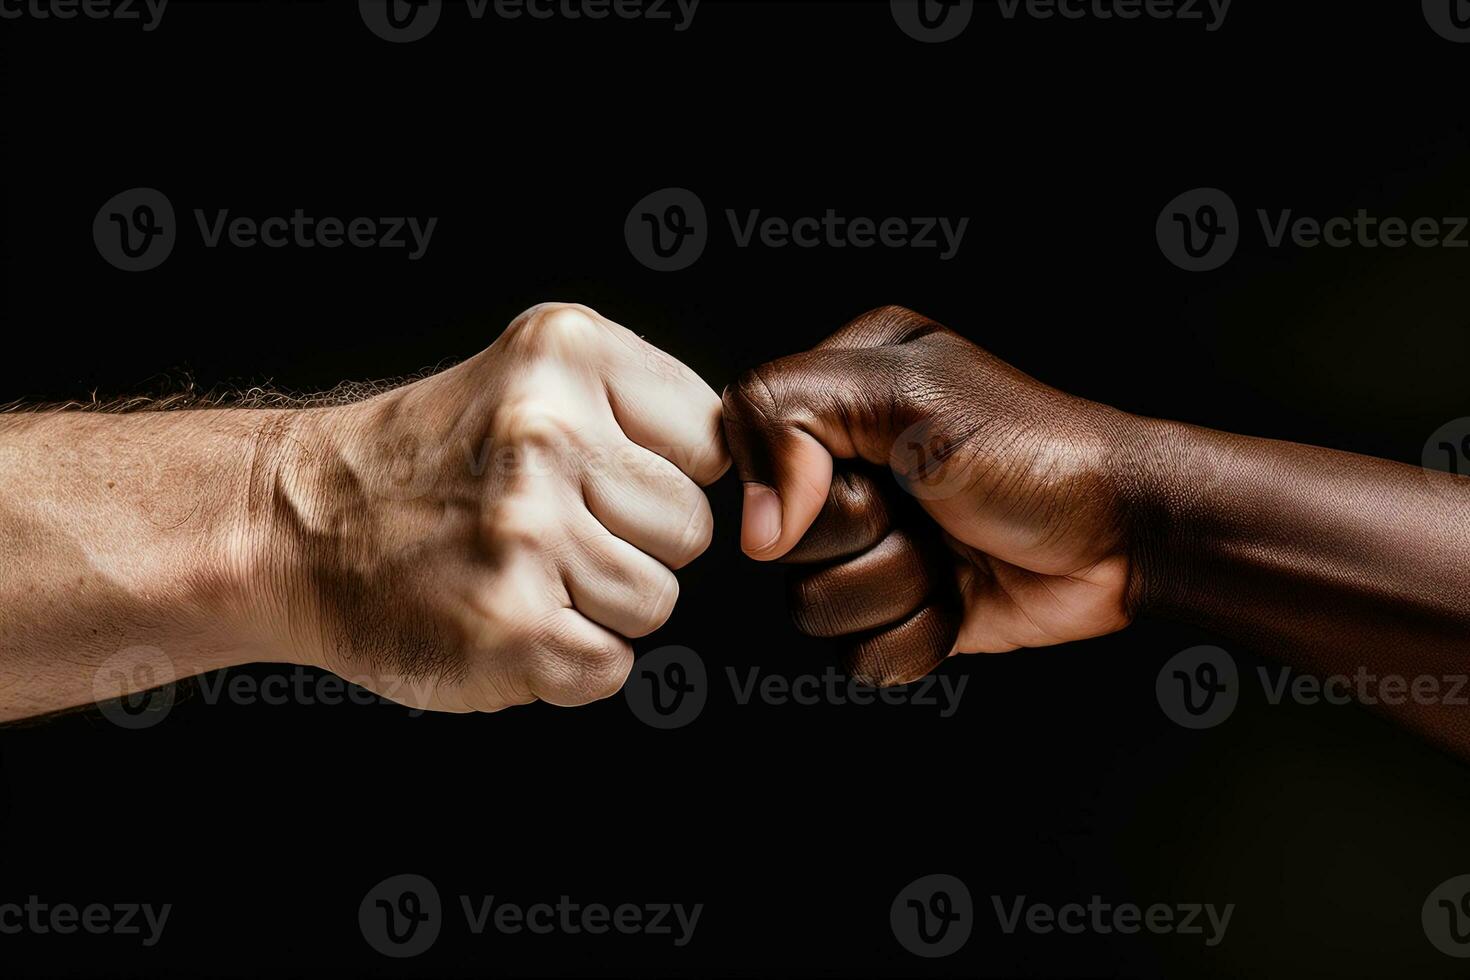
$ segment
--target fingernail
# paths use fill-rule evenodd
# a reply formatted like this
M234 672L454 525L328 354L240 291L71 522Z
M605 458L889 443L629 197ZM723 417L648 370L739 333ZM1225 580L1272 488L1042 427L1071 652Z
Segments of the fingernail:
M742 548L749 553L764 551L775 543L781 532L782 506L779 496L768 486L758 483L745 483L742 529Z

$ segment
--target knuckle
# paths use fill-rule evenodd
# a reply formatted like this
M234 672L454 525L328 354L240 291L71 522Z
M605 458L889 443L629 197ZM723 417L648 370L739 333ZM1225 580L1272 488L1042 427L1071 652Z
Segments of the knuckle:
M845 468L833 482L829 497L833 512L831 517L841 525L855 528L865 548L875 544L887 534L891 521L886 499L870 475Z
M691 443L659 447L658 453L677 470L675 475L678 480L691 483L696 488L709 485L717 481L731 465L731 456L725 445L723 426L719 415L715 415L710 433L707 437Z
M714 523L710 506L703 493L699 493L677 543L674 567L678 568L688 564L707 550L713 538Z
M861 320L875 320L887 322L920 319L921 315L910 309L898 304L886 304L869 311L862 315Z
M487 671L480 671L467 678L460 688L460 696L465 707L472 711L484 713L496 712L508 707L532 703L536 698L522 685L516 684L512 678Z
M927 317L903 306L887 305L869 311L855 319L845 329L853 340L859 341L861 346L902 346L910 340L936 329L939 325Z
M583 704L609 697L620 691L633 665L631 649L615 640L568 642L564 637L543 638L541 644L542 652L537 655L531 667L536 689L542 692L542 698L563 705Z
M589 701L599 700L616 695L623 687L633 665L633 656L629 650L608 645L597 653L585 672L585 693Z
M510 400L497 410L493 426L494 437L502 444L513 446L559 446L571 441L578 427L567 415L566 411L550 401L524 397Z
M491 542L503 549L516 549L539 552L549 549L554 542L557 522L545 505L525 495L516 494L505 497L486 511L484 531Z
M638 606L634 618L637 626L631 638L643 637L662 627L671 616L676 605L679 594L679 586L677 578L670 573L665 573L639 592Z
M512 666L520 674L525 674L524 669L541 643L541 627L548 615L545 596L537 575L516 570L485 582L472 595L474 610L479 619L479 629L473 645L476 650L488 653L487 662Z
M929 326L932 322L926 317L909 308L893 304L889 304L870 311L858 319L864 326L875 330L896 340Z
M876 545L889 533L892 522L886 499L871 477L860 471L842 467L835 470L826 504L803 538L787 557L794 562L814 562L863 553Z
M774 420L778 415L778 407L773 393L760 367L745 370L726 391L722 400L722 412L727 424L758 424Z
M559 303L544 303L527 311L517 320L518 334L533 344L548 346L560 349L570 346L577 346L589 341L603 331L602 322L596 313L589 308L577 304Z
M881 501L867 505L858 517L858 524L862 531L864 545L869 546L880 541L889 533L891 522L887 507Z
M789 590L789 603L793 622L801 633L815 637L831 637L843 634L840 611L834 606L833 593L822 573L794 577Z
M874 687L890 687L900 683L893 659L881 644L872 639L867 639L854 644L845 658L848 672L857 682Z
M691 464L690 473L700 486L708 485L717 481L730 467L732 460L723 436L722 419L717 410L712 416L711 436L695 448Z

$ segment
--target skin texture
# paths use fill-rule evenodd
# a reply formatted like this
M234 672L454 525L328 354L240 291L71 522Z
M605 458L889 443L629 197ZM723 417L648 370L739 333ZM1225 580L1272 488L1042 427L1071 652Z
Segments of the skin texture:
M193 673L256 660L320 665L402 704L448 712L489 711L534 700L573 706L617 692L632 665L631 639L653 632L670 616L679 591L674 571L703 552L713 531L709 505L701 489L727 469L717 395L685 366L585 307L549 303L519 316L491 348L447 371L351 405L297 410L224 409L115 415L78 412L20 412L0 419L0 718L17 718L138 690Z
M741 545L752 558L792 562L794 620L808 634L846 637L848 668L863 679L888 685L913 680L953 653L997 652L1084 639L1121 629L1142 613L1195 623L1320 673L1437 678L1464 674L1470 655L1470 479L1350 454L1137 417L1051 389L920 314L891 306L860 316L812 350L754 368L725 392L726 434L746 493ZM1411 697L1393 705L1378 697L1376 707L1446 747L1470 756L1470 728L1463 706Z

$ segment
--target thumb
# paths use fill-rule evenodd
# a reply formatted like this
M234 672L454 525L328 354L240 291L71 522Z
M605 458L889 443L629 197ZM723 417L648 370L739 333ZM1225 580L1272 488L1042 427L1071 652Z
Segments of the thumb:
M822 433L821 419L793 397L802 395L804 384L797 378L786 379L795 383L774 382L788 394L778 400L762 373L774 375L781 362L747 372L723 394L723 412L727 443L744 488L741 546L748 556L761 560L773 560L791 551L813 522L828 498L833 471L833 454L817 433Z
M887 464L892 442L900 424L894 391L898 377L897 345L914 334L916 313L900 319L885 309L857 319L814 350L773 361L749 371L727 389L722 400L727 442L745 490L741 546L750 557L766 561L780 558L800 541L828 500L835 456Z

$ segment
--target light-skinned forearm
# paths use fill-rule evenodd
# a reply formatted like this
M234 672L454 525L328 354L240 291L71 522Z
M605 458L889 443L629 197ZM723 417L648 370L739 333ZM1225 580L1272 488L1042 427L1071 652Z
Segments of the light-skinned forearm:
M292 412L223 409L115 414L75 411L18 412L0 416L0 719L13 719L93 701L95 673L124 650L155 647L181 676L279 655L268 647L262 621L268 614L272 582L262 574L264 551L274 547L264 529L273 478L272 449ZM142 675L138 687L173 678Z
M447 711L494 711L535 700L571 706L616 693L633 664L631 638L647 635L668 619L679 591L674 572L706 549L713 524L701 486L718 478L728 463L720 436L719 398L698 376L630 331L583 306L548 302L518 316L489 348L447 370L357 401L279 410L229 409L123 414L65 412L0 414L0 719L23 717L155 686L181 676L246 662L273 661L316 665L404 705Z

